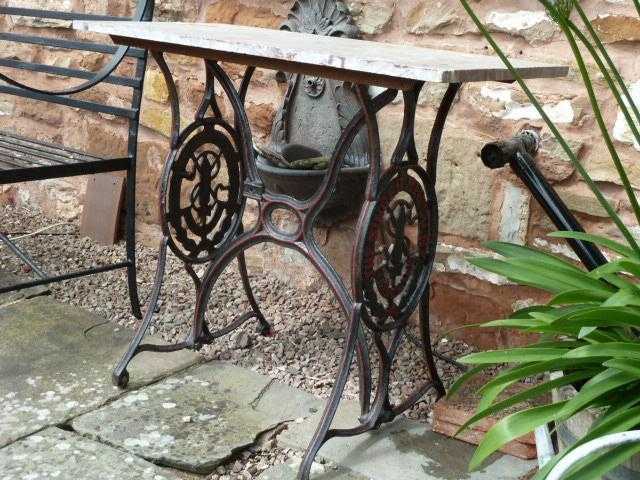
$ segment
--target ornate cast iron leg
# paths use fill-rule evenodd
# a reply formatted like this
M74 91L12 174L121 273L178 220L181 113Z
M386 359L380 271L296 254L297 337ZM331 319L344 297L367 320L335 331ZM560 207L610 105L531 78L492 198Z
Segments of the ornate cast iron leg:
M155 311L160 294L164 276L167 247L167 239L165 236L161 241L154 283L142 323L138 329L127 351L114 370L112 376L113 384L123 389L128 385L129 379L129 374L127 370L128 365L135 355L141 352L140 344L152 322Z
M380 360L376 395L369 413L361 418L362 426L350 429L327 430L335 411L327 411L304 461L299 478L307 480L311 464L321 445L332 437L356 435L378 427L410 408L432 387L441 395L444 391L431 352L428 317L428 284L435 256L438 230L438 214L435 190L435 163L445 119L459 85L452 85L446 95L433 129L429 152L429 173L419 166L414 137L416 107L421 85L416 85L413 90L404 92L405 102L405 117L400 140L392 157L391 167L382 175L377 125L374 110L368 102L364 90L360 88L360 95L367 121L372 171L367 194L367 201L359 222L359 236L354 257L353 282L355 303L362 304L362 322L371 332ZM400 403L393 405L389 396L389 382L393 361L404 338L410 315L419 305L421 333L430 379ZM407 227L412 227L418 232L415 247L406 235ZM390 337L385 343L384 334Z
M153 320L162 286L168 249L183 262L185 268L193 279L197 297L202 284L194 269L194 265L207 263L218 257L225 244L242 232L242 217L246 200L240 192L245 172L241 164L240 137L235 128L223 120L215 99L213 79L207 75L207 88L194 122L181 132L178 95L172 75L161 53L152 52L168 86L171 101L172 119L171 150L164 167L160 188L159 205L163 233L154 283L143 321L124 356L113 372L113 380L116 385L125 387L130 379L126 368L134 356L144 351L166 352L199 346L192 337L175 345L161 346L141 343ZM202 329L209 340L236 328L252 318L257 318L262 334L270 333L270 326L260 311L251 288L243 254L238 259L241 278L252 310L240 316L229 326L212 335L206 326ZM223 170L227 173L228 180L217 178ZM215 117L204 118L210 107Z
M247 81L243 82L239 95L226 73L217 64L209 62L209 71L223 88L233 107L236 120L236 129L240 140L242 155L242 165L245 175L244 195L257 201L259 205L259 217L253 229L235 238L230 237L226 243L220 247L221 254L208 265L198 297L191 341L195 344L211 342L215 336L207 332L205 314L206 308L216 283L224 269L247 249L259 243L270 242L296 250L305 256L318 270L332 289L348 319L348 330L346 343L342 357L341 370L313 442L308 451L300 474L301 478L308 478L308 471L319 448L335 434L329 430L342 395L359 338L361 307L353 301L341 279L323 255L315 241L313 230L316 218L329 198L336 184L339 172L349 148L366 121L371 124L371 118L365 119L364 111L357 115L345 130L331 161L329 169L321 187L312 198L304 202L297 201L291 198L266 192L257 173L249 124L244 109L242 97L246 91ZM272 212L284 208L298 219L298 227L294 233L282 232L272 219ZM388 91L369 103L367 115L375 117L375 113L393 100L398 92ZM368 365L360 371L364 373L363 385L370 386L370 373ZM366 354L362 348L359 355L366 359ZM368 398L365 394L362 402L368 405ZM379 166L372 169L379 172Z

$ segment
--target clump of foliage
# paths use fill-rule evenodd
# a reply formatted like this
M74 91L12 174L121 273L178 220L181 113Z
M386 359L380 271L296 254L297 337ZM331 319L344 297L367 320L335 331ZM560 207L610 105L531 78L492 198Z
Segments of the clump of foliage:
M476 353L460 360L473 366L452 388L450 395L454 395L464 383L487 368L505 364L509 367L483 386L481 401L477 413L463 428L468 428L485 417L509 410L533 399L545 398L551 390L570 385L577 387L577 395L566 401L549 403L531 408L524 407L502 419L487 433L471 461L471 468L478 468L492 454L508 442L551 422L563 422L588 408L598 412L598 419L589 432L572 448L599 437L640 427L640 248L634 236L578 160L561 133L548 116L540 103L466 0L461 0L462 5L538 111L576 169L616 226L623 241L576 232L556 232L552 237L579 240L595 243L611 253L612 261L590 272L564 259L531 248L494 241L487 246L501 258L474 258L472 264L499 274L519 284L542 289L555 295L548 304L519 310L507 319L485 323L483 327L512 329L540 334L540 341L526 347ZM586 62L587 54L597 66L605 83L626 119L636 142L640 144L640 110L634 102L625 82L590 21L577 0L540 0L551 18L558 24L571 48L593 110L593 114L636 219L640 224L640 205L604 119ZM567 480L597 479L640 451L640 445L627 445L585 459L566 476ZM502 394L513 384L528 377L556 372L549 380L506 398ZM536 479L543 480L566 452L562 452L538 472ZM640 17L640 0L633 1Z

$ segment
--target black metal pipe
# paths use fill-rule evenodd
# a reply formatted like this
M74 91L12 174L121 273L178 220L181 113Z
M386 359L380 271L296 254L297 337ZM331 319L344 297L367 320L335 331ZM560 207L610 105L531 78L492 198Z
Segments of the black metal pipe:
M0 241L4 243L21 261L27 265L42 279L47 277L47 274L36 265L33 259L25 252L18 247L9 237L2 233L0 233Z
M96 267L89 269L65 274L51 277L47 277L37 280L21 283L7 287L0 288L0 294L10 292L22 290L28 288L49 284L95 274L102 273L114 270L126 268L131 264L127 261L105 266Z
M527 187L557 228L563 231L585 232L576 218L546 179L535 163L534 157L539 149L540 139L537 132L525 131L508 141L490 143L483 148L481 155L483 163L489 168L493 169L502 168L508 163L513 171ZM597 246L592 243L579 240L567 239L569 245L587 269L592 270L609 262Z

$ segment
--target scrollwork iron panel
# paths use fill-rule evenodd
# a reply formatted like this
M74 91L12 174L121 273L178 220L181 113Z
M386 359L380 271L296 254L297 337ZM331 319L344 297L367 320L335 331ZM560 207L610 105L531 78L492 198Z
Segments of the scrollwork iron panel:
M242 207L239 161L239 155L226 135L216 130L213 124L205 122L201 131L186 141L172 165L167 187L168 198L166 216L172 240L172 250L180 257L192 263L201 263L209 261L214 258L219 248L238 226Z
M419 298L424 290L430 270L429 261L430 257L429 232L433 221L430 204L435 203L433 192L423 170L416 166L403 165L392 169L382 178L379 198L373 207L366 232L362 257L361 277L362 283L361 300L364 306L363 319L370 329L382 332L401 327L415 309ZM409 238L412 229L415 233L415 240Z

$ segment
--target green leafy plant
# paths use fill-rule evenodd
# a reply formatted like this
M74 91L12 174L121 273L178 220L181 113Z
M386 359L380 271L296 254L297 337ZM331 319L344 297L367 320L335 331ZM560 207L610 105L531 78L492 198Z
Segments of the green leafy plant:
M510 441L551 422L562 422L588 409L596 409L599 418L588 433L573 448L597 437L640 427L640 248L629 228L616 212L572 151L564 137L545 112L540 103L466 0L460 0L470 17L504 63L537 110L581 176L618 229L624 243L609 238L574 232L556 232L552 237L592 242L611 252L613 260L590 273L564 259L527 247L497 242L486 245L501 258L475 258L470 261L477 266L501 275L519 284L542 289L554 295L550 303L517 311L510 318L486 323L483 327L512 329L541 335L539 341L527 347L477 353L464 357L461 361L473 366L452 388L449 395L454 395L464 383L487 368L505 364L509 366L482 387L478 412L462 428L467 428L488 416L516 408L533 399L546 398L550 391L569 385L577 387L577 394L569 400L549 403L534 407L523 407L499 421L486 435L472 458L470 468L476 469L493 453ZM603 80L622 112L636 141L640 145L640 110L634 102L622 77L580 4L574 0L539 0L549 15L559 26L571 48L588 96L602 139L606 145L636 219L640 222L640 205L607 127L586 62L589 56L599 69ZM568 480L598 479L605 473L640 451L640 445L629 445L586 459L567 476ZM505 393L512 384L533 376L555 373L550 380L505 398ZM544 479L565 452L558 455L537 474L537 479ZM640 16L640 0L633 1ZM574 17L582 23L580 27L573 21Z

